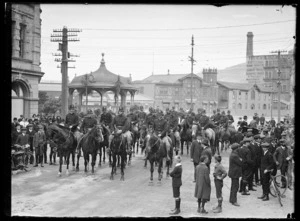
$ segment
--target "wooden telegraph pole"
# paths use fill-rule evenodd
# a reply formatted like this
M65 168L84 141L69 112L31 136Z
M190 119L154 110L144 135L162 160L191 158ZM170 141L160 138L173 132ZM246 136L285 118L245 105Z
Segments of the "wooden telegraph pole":
M279 123L281 118L280 114L281 108L281 97L280 99L281 93L281 72L280 68L281 70L280 58L280 54L281 52L285 52L287 51L279 50L277 51L273 51L270 53L277 53L278 55L278 78L273 80L277 80L278 96L277 103L278 101L277 109L278 107L278 122L276 123Z
M193 109L193 70L194 62L196 62L196 60L194 60L193 55L194 38L192 35L192 41L191 45L192 47L191 56L189 56L189 58L191 62L191 109Z
M73 36L77 36L77 32L81 32L81 30L77 29L69 29L65 26L64 25L63 29L54 29L53 32L59 32L59 34L51 34L51 42L61 42L63 43L59 43L59 49L57 49L63 53L61 54L54 54L54 56L62 56L62 58L56 58L55 61L57 62L61 62L61 66L56 67L61 68L62 80L62 108L61 110L62 118L66 118L65 117L68 111L68 68L75 68L74 66L72 67L68 67L68 62L75 62L75 60L69 60L70 56L79 57L75 55L71 55L68 51L68 42L71 41L79 41L79 39L75 38L67 38Z

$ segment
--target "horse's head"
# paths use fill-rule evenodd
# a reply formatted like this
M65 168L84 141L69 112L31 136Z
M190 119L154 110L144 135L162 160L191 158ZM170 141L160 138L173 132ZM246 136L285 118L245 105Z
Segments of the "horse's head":
M160 142L161 143L159 138L153 135L151 136L150 136L148 144L149 144L149 146L150 152L154 153L157 152L160 146Z
M94 137L95 140L99 143L103 141L104 140L102 130L103 132L103 127L100 125L95 125L89 133L90 135Z

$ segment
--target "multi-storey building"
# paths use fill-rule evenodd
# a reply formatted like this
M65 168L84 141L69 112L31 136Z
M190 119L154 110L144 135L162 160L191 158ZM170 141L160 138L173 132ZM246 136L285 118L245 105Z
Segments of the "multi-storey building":
M247 45L246 60L247 66L246 71L247 79L250 84L262 84L266 87L270 88L271 91L273 91L273 108L275 109L277 108L278 94L278 90L282 91L281 92L281 96L280 98L284 104L285 103L289 104L291 97L290 93L291 89L291 77L294 71L294 55L292 50L287 54L280 54L280 60L277 54L267 55L253 55L253 33L248 31L247 38ZM280 76L277 74L280 66ZM278 83L279 79L281 83L278 89Z
M44 74L41 70L40 64L41 48L41 22L40 15L42 11L39 4L16 4L10 3L6 5L6 9L11 11L11 33L12 45L11 50L12 58L11 79L12 117L18 117L22 115L25 117L30 117L34 114L38 114L38 84Z
M173 105L177 110L181 107L188 110L191 106L192 102L194 110L201 107L205 109L208 113L212 113L212 110L216 109L218 100L217 71L216 69L203 69L203 79L197 74L170 74L170 73L163 75L152 75L148 77L143 80L133 82L135 86L139 88L139 93L147 95L154 98L154 106L162 109L171 108Z

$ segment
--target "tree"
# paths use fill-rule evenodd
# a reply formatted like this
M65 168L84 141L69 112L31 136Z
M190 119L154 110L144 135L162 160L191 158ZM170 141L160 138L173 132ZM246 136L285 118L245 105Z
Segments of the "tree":
M48 114L54 114L57 110L61 110L62 103L61 102L61 95L58 99L54 98L50 98L49 100L44 103L42 110L43 113Z
M38 112L41 113L44 105L47 100L48 102L49 96L48 98L47 92L41 91L39 91L38 98L39 96L38 107Z

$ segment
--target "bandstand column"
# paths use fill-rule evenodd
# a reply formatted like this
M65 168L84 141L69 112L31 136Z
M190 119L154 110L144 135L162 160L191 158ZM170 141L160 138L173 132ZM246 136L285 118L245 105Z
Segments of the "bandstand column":
M121 105L119 106L125 107L126 101L126 91L121 91L120 95L121 93Z
M68 103L68 106L72 105L73 101L73 95L74 89L69 89Z

